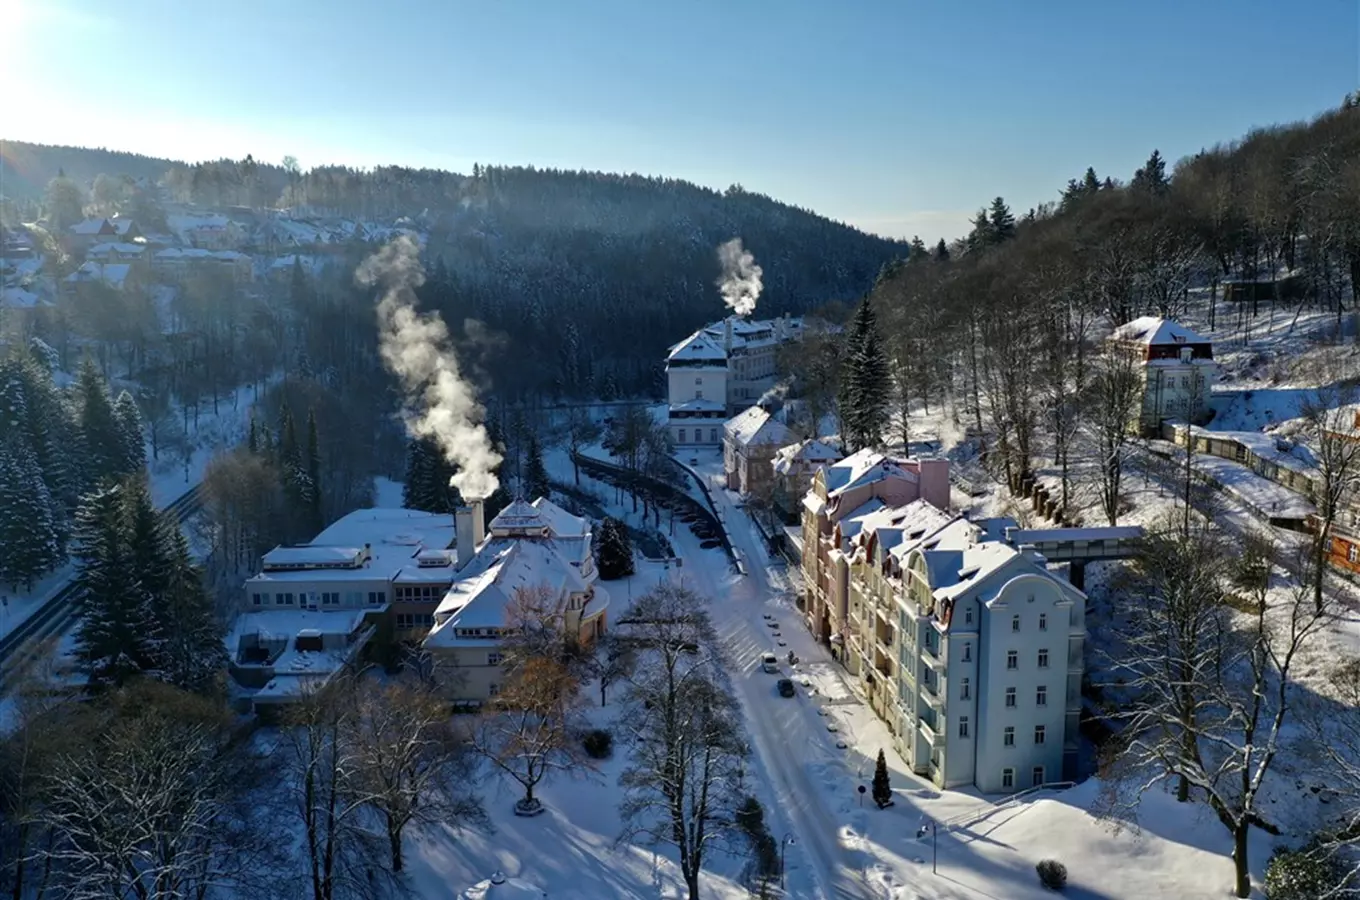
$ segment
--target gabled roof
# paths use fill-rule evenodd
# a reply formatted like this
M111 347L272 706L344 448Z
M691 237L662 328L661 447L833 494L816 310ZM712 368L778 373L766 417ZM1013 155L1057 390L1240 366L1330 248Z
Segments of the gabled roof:
M590 523L585 519L571 514L547 498L541 497L534 501L533 506L547 522L555 538L562 539L587 535L591 533Z
M452 646L458 641L457 629L505 627L508 607L518 590L544 587L556 597L566 593L582 593L589 590L585 580L550 542L493 537L461 572L435 611L437 624L426 639L426 646Z
M900 478L913 482L920 480L917 475L903 467L893 458L871 449L864 449L836 463L823 468L828 498L833 500L848 490L886 478Z
M745 446L774 444L783 445L793 436L788 428L776 420L765 410L758 406L752 406L728 421L725 425L725 431L736 443Z
M667 357L667 361L708 361L725 364L727 356L721 345L700 331L671 347Z
M783 447L776 452L773 464L774 471L780 474L789 474L796 463L816 464L821 463L834 463L841 458L838 450L818 440L809 439Z
M1133 320L1115 329L1111 337L1115 340L1126 341L1151 345L1191 344L1210 343L1208 339L1188 328L1172 320L1154 316L1145 316Z
M84 236L94 236L103 233L116 233L110 224L109 220L104 218L89 218L70 226L69 231L73 234Z

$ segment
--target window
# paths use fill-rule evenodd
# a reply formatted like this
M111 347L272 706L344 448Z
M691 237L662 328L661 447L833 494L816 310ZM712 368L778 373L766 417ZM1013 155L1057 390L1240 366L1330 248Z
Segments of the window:
M1037 745L1042 745L1045 743L1046 731L1046 726L1042 725L1036 725L1034 731L1034 743Z
M1188 376L1181 376L1181 387L1189 389L1190 385L1190 380Z
M703 399L703 392L702 388L696 388L695 395L695 399Z
M710 429L710 442L718 442L718 436L717 429Z
M1038 686L1036 689L1036 706L1046 706L1047 702L1047 690L1046 686Z
M685 428L681 428L678 432L678 442L682 444L686 442L687 433Z
M697 377L696 378L696 382L694 382L698 385L702 385L702 377L701 376Z
M961 661L966 662L971 662L971 644L966 642L963 646L963 651Z
M386 602L386 591L370 591L368 594L368 604L374 606L381 605Z
M1047 614L1040 614L1038 618L1038 630L1043 631L1047 630Z
M294 605L295 600L293 592L276 594L276 605Z
M1021 619L1019 615L1015 615L1012 619L1012 632L1019 632L1021 629Z
M970 700L970 679L966 677L960 679L960 700Z
M965 739L969 737L969 720L967 716L959 716L959 723L958 736Z
M1032 786L1037 787L1042 785L1046 782L1044 778L1045 772L1045 768L1042 766L1035 766L1032 771Z
M1007 652L1007 669L1012 670L1018 669L1018 651L1011 650Z
M965 610L965 624L969 625L973 624L973 610L970 604Z
M1007 747L1013 747L1015 744L1015 728L1012 726L1005 726L1003 734L1003 745Z
M498 695L499 691L499 684L491 683L488 688L488 694L490 697L494 697Z
M263 600L263 595L259 593L252 593L252 605L257 606L262 606L264 601Z
M1349 563L1356 563L1358 558L1360 558L1360 550L1358 550L1357 545L1352 543L1347 543L1347 558Z
M1048 668L1049 662L1049 651L1046 649L1042 649L1038 651L1038 668L1043 669Z
M1002 776L1002 787L1006 790L1010 790L1014 788L1015 776L1015 769L1007 767L1003 769Z
M411 628L413 624L411 614L399 613L396 617L396 624L399 629Z
M1017 705L1017 689L1014 687L1007 687L1005 694L1005 706L1008 708L1015 708Z
M500 665L503 658L501 653L497 652L489 652L487 658L487 664L491 666Z
M321 605L326 606L338 606L340 601L340 596L338 592L324 592L320 594L321 600Z

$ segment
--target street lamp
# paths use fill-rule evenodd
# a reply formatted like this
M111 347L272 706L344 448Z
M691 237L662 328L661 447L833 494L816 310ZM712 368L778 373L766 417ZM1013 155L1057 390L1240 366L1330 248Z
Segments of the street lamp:
M792 832L787 832L781 840L780 853L780 888L782 892L785 888L785 861L786 857L785 853L787 846L795 844L795 838Z
M923 839L928 831L932 837L932 873L937 874L938 850L938 830L937 823L933 820L924 818L921 825L918 829L917 836L918 840Z

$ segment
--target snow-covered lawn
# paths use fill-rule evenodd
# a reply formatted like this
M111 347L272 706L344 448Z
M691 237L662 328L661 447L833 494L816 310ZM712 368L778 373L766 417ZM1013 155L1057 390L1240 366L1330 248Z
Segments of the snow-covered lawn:
M248 435L251 412L259 398L253 386L244 385L218 400L216 415L212 411L212 404L204 404L196 423L190 419L187 439L191 450L186 461L184 453L161 446L158 460L153 458L149 441L147 447L148 468L151 480L151 491L154 502L161 507L169 504L199 483L210 460L221 450L244 443ZM266 381L266 389L278 381L277 375ZM171 424L165 431L173 433L179 424Z

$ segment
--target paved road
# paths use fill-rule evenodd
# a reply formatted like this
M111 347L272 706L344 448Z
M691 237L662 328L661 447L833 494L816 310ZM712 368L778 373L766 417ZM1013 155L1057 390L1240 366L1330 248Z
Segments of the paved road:
M772 614L780 624L781 638L803 658L824 653L797 621L798 613L769 578L762 549L756 546L743 512L733 507L723 491L715 489L712 493L722 515L733 525L728 529L734 544L749 561L747 577L723 572L726 557L718 551L702 551L688 530L677 530L676 543L687 564L681 575L694 587L714 599L714 622L734 661L733 683L742 704L755 751L764 765L781 812L795 836L795 844L787 849L791 877L801 880L800 870L811 866L819 883L816 896L844 900L866 900L875 896L862 877L867 862L860 852L843 846L837 825L839 817L827 803L827 785L814 782L809 765L835 761L838 751L811 699L801 689L794 699L779 698L773 686L777 677L760 671L758 656L770 648L784 654L788 648L777 648L764 614Z

